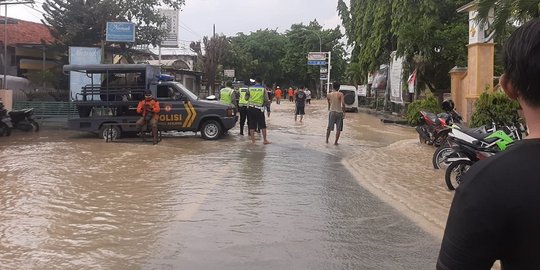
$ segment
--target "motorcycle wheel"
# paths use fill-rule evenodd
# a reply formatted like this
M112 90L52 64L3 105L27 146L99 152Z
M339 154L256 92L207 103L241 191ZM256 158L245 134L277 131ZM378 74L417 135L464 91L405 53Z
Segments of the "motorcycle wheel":
M474 163L472 161L468 160L460 160L454 162L450 164L446 170L445 175L445 181L447 186L449 190L455 190L461 183L464 176L469 169Z
M419 140L420 144L426 144L427 141L424 139L423 139L422 135L419 135Z
M460 157L461 155L457 152L450 146L446 144L443 145L439 147L438 147L434 153L432 158L432 162L434 169L445 169L452 163L447 161L448 158L455 157Z
M420 144L429 144L429 141L424 137L427 136L426 128L425 125L421 125L423 126L417 126L416 131L418 132L419 136L419 140ZM426 134L425 136L422 135L422 133Z
M29 120L30 124L32 125L33 129L34 132L38 132L40 128L39 124L34 120Z
M11 132L11 128L7 125L3 123L0 122L0 136L10 136Z
M443 146L445 143L447 139L448 135L446 134L444 135L442 135L435 139L435 140L433 144L437 147Z

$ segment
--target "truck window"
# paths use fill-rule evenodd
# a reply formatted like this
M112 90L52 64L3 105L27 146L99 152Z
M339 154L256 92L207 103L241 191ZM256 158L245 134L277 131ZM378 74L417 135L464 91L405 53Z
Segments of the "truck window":
M157 87L157 91L156 98L161 99L165 99L170 97L169 91L169 87L165 85L158 85Z
M156 98L159 100L179 100L183 99L183 94L173 87L169 85L158 85L157 87L157 91Z

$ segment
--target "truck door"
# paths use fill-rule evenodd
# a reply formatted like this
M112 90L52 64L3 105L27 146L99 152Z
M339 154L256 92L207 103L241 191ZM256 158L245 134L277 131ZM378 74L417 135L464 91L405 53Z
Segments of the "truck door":
M160 129L165 130L182 130L184 124L187 117L187 108L183 101L184 97L170 85L157 85L156 95L156 99L159 101L161 110L160 113L159 123Z

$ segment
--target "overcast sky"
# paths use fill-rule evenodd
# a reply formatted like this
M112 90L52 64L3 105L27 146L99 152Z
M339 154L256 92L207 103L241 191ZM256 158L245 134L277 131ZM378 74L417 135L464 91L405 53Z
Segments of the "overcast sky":
M325 28L334 28L341 24L336 9L338 0L213 0L187 0L180 13L180 40L190 41L201 40L203 36L212 36L213 25L216 24L216 33L222 33L228 36L233 36L240 32L247 33L260 29L275 29L282 33L290 28L291 24L300 23L307 24L315 19ZM24 5L13 5L8 7L8 16L31 21L39 22L42 17L40 11L43 0L35 0L35 5L33 9ZM2 7L0 14L5 15Z

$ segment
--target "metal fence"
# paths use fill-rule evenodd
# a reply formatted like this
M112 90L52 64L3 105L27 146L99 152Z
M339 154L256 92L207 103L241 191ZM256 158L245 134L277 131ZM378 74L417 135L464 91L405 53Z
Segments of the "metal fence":
M44 118L49 117L65 117L74 116L78 115L76 107L72 102L61 102L39 101L15 101L13 105L13 110L18 110L28 108L34 108L34 114L35 116Z

